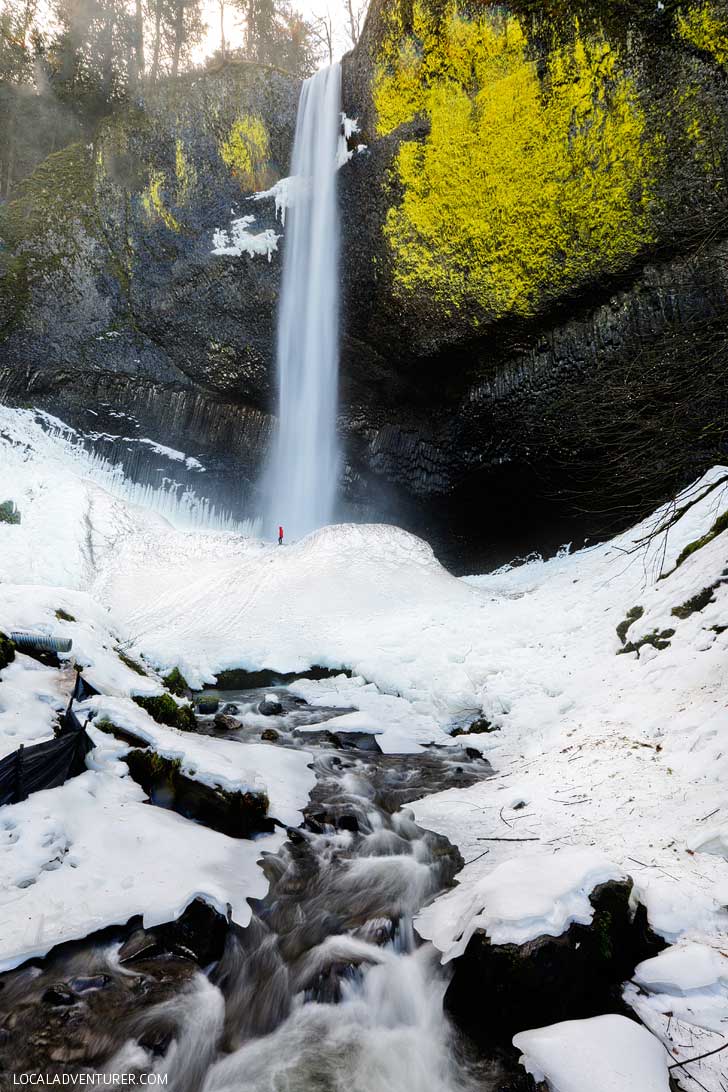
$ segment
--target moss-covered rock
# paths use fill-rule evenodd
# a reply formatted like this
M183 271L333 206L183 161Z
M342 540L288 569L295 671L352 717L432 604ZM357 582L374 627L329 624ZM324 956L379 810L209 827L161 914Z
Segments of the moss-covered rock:
M187 698L190 693L190 689L186 680L178 668L174 667L162 680L165 686L171 693L181 698Z
M695 613L702 611L714 598L714 593L716 589L722 581L718 581L697 593L681 604L671 609L671 614L676 617L683 620Z
M684 561L694 553L709 543L724 531L728 529L728 510L725 510L716 520L708 532L700 538L689 543L681 552L676 561L675 568L679 567Z
M188 702L180 704L168 693L155 696L134 696L133 701L148 712L156 722L187 731L197 731L197 724L193 708Z
M618 650L618 654L627 654L635 652L639 653L640 649L645 646L649 646L657 650L664 650L670 646L671 640L675 633L675 629L668 628L661 631L655 629L646 634L634 641L626 642L622 648Z
M0 631L0 671L15 659L15 646L12 640L5 634Z
M143 677L147 677L148 673L144 666L138 661L127 655L122 649L118 648L116 650L118 656L122 663L136 674Z
M644 613L644 607L637 605L628 610L625 618L617 625L616 629L617 635L623 646L626 642L626 635L631 625L642 617Z
M428 126L427 137L401 140L393 169L397 188L383 228L392 253L395 284L405 293L426 292L444 309L473 308L475 321L512 314L530 315L548 300L626 265L655 238L654 210L662 155L661 137L649 121L634 75L618 46L599 33L583 34L578 25L538 63L523 22L485 7L479 15L464 4L414 0L410 34L396 22L382 44L373 89L378 135L386 135L421 116Z
M489 733L499 730L498 726L493 724L488 718L483 716L475 719L466 727L460 727L454 730L452 734L454 736Z
M14 525L20 524L21 520L21 515L13 501L8 500L4 502L0 503L0 523L4 523Z

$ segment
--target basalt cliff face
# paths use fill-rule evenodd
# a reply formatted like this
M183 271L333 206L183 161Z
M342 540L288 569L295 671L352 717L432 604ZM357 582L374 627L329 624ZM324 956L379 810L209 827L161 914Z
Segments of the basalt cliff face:
M567 509L591 512L583 528L596 531L650 504L721 454L724 440L728 199L728 10L715 0L677 5L648 3L568 5L523 0L507 5L444 0L373 0L364 35L343 65L344 111L359 124L339 185L342 220L343 333L340 426L347 459L345 490L353 506L376 517L396 515L431 533L445 522L454 537L470 535L483 518L505 553L533 540L536 519L544 546L568 535ZM281 72L231 65L166 89L104 124L93 147L74 146L48 159L2 212L2 331L0 374L5 398L41 405L88 429L87 409L127 414L145 434L205 458L224 504L248 503L272 423L275 314L285 233L272 199L250 200L287 173L299 86ZM213 254L232 221L248 216L243 253Z
M287 174L300 84L285 73L250 64L228 64L224 68L156 87L143 102L103 121L93 145L75 144L47 158L1 213L3 287L0 317L0 394L9 400L39 406L88 434L103 454L129 462L124 436L143 436L203 456L212 490L222 505L238 506L255 476L268 435L273 394L273 349L280 257L276 249L281 233L273 201L251 199ZM150 474L136 448L134 473Z

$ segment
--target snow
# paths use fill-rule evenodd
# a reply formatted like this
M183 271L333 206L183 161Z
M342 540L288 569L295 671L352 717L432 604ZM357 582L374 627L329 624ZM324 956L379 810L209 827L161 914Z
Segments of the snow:
M354 732L378 735L377 744L384 753L415 753L430 742L449 747L454 740L442 730L433 716L416 711L413 703L402 698L383 693L361 675L350 677L342 674L323 680L300 679L291 684L289 689L313 706L336 708L355 708L356 712L347 712L327 721L326 729L336 733ZM316 725L298 731L318 731Z
M85 531L93 529L112 534L117 520L127 529L129 521L138 517L134 506L142 506L145 526L154 525L154 512L179 528L232 530L244 533L255 530L255 520L244 526L191 489L168 478L160 488L127 479L123 467L85 449L84 435L43 411L15 410L0 405L0 463L2 467L3 499L14 500L21 511L23 529L13 536L11 526L0 523L0 562L5 562L5 550L31 544L29 555L20 557L17 577L0 577L21 582L68 583L68 567L83 559ZM87 522L84 516L94 508L94 519ZM36 562L35 553L39 548L42 554ZM51 574L54 563L57 579Z
M667 949L657 956L638 965L631 981L625 988L625 997L647 1027L665 1043L676 1060L686 1061L724 1046L728 1036L728 956L725 951L705 943L686 942ZM723 1087L719 1082L726 1069L726 1054L720 1053L696 1062L690 1062L686 1069L675 1071L682 1085L689 1090L704 1088L717 1092Z
M187 469L193 470L204 471L204 467L200 461L194 457L188 456L183 452L161 444L151 439L147 438L124 437L124 441L136 442L147 446L157 453L164 456L172 461L184 463Z
M26 656L19 655L0 674L0 759L14 751L22 744L36 743L53 737L53 726L66 703L60 689L58 672L42 665Z
M660 992L686 996L690 991L713 987L723 982L728 983L728 955L717 950L700 944L690 943L666 949L655 957L639 963L632 978L637 984L654 993Z
M584 1092L586 1075L591 1092L669 1092L668 1058L662 1045L648 1031L623 1016L609 1014L590 1019L565 1022L519 1033L513 1039L514 1046L522 1052L522 1063L537 1082L545 1080L551 1092Z
M463 954L474 932L482 929L493 944L523 944L542 935L558 937L573 923L589 924L594 916L588 897L596 886L604 882L625 878L620 870L593 849L567 847L557 853L541 850L523 853L519 858L505 861L490 872L471 883L467 868L460 874L460 883L456 888L437 899L415 919L415 927L422 938L431 940L443 954L443 962L447 962Z
M226 667L302 672L314 665L352 672L316 682L301 679L292 689L310 702L342 710L326 728L376 732L382 750L415 752L430 744L448 744L451 730L484 715L498 730L458 738L490 759L495 775L480 784L431 796L413 805L418 822L451 838L468 862L454 891L424 910L418 923L447 959L476 922L498 936L531 937L536 929L556 929L586 914L588 887L605 873L631 876L653 929L698 969L693 945L728 952L728 816L723 789L728 772L728 585L721 582L728 544L725 531L675 567L683 548L706 534L728 503L725 468L716 468L676 501L612 542L459 580L444 570L426 544L394 526L331 526L281 548L226 529L186 530L137 502L144 497L79 452L72 434L44 432L33 413L0 408L0 474L4 496L19 504L21 525L0 525L0 629L42 625L73 639L87 676L108 698L128 703L137 686L155 693L161 682L153 670L147 680L121 665L116 648L164 673L176 665L194 686L212 682ZM624 995L649 1027L682 1059L700 1040L718 1045L728 1029L728 1004L723 977L689 988L681 970L662 965L659 980L629 985ZM50 676L21 661L0 677L0 739L11 749L14 723L32 738L48 738L58 696ZM636 605L643 611L626 632L630 643L672 629L667 646L624 653L615 628ZM122 803L119 776L93 770L103 782L96 804L110 815ZM703 1087L720 1092L721 1055L694 1070ZM208 774L232 775L225 757L210 749ZM154 824L184 821L132 800ZM672 512L679 517L667 536L647 539ZM180 901L160 889L154 903L170 913ZM711 602L673 615L709 587ZM214 868L214 897L221 897L229 880ZM56 621L57 607L76 616L77 624ZM265 773L252 763L239 768L246 778ZM686 1092L700 1087L680 1070Z
M265 255L270 263L273 252L277 251L279 236L271 229L267 229L255 235L247 230L255 221L255 216L242 216L231 221L229 230L217 229L213 235L213 246L212 253L221 256L240 256L244 253L251 257Z

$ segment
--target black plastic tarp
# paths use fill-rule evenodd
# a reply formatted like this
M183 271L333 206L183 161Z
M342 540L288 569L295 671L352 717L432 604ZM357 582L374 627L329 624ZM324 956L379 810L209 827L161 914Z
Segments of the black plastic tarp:
M69 705L61 720L61 726L55 738L29 746L22 745L19 749L0 760L0 806L17 803L25 799L32 793L45 789L57 787L86 770L85 757L94 745L72 707L74 700L82 700L99 692L79 673Z
M86 767L85 756L94 745L83 728L77 731L65 731L53 739L29 746L23 746L0 761L0 806L20 802L32 793L64 784L67 780L85 771Z

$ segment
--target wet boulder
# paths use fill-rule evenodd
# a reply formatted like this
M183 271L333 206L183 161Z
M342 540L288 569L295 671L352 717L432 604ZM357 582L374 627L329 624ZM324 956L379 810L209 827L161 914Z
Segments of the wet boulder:
M643 906L633 916L630 909L631 879L609 881L594 888L589 900L595 913L589 925L573 924L559 937L543 935L523 944L492 944L484 931L475 932L462 955L456 961L453 975L445 997L445 1007L454 1022L480 1045L507 1042L520 1030L625 1010L620 989L638 962L665 946L649 929Z
M197 711L199 715L212 715L217 713L220 705L218 698L204 698L197 703Z
M232 715L225 713L217 713L214 718L213 726L216 731L225 732L230 732L241 728L241 722Z
M46 990L42 997L43 1003L56 1007L63 1006L71 1006L78 1000L74 992L63 983L57 983Z
M268 693L258 706L258 712L262 715L269 716L280 715L283 711L283 706L276 696Z
M153 960L175 958L189 960L205 966L220 958L226 942L229 926L227 919L202 899L195 899L177 920L149 929L135 928L119 948L118 957L120 964L148 963ZM99 988L87 984L86 989Z

